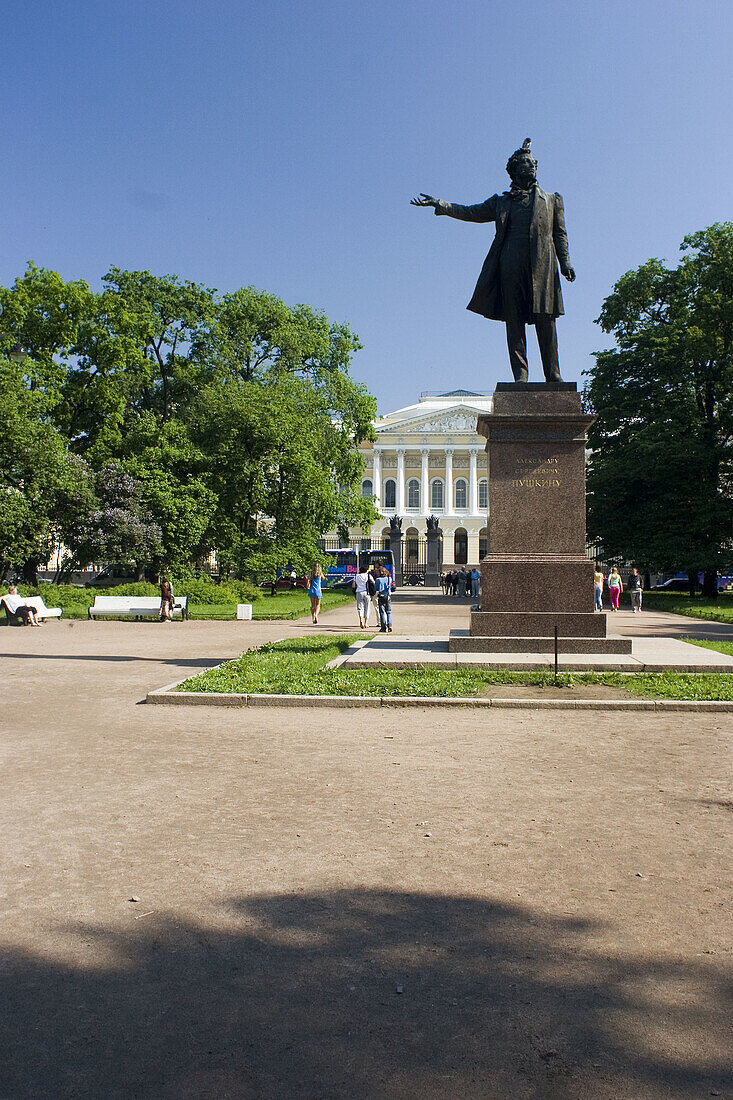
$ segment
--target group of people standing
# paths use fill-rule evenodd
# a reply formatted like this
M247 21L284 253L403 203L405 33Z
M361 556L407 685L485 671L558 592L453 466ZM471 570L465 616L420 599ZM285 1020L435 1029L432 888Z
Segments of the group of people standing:
M446 573L441 573L440 581L443 594L461 597L479 598L480 590L480 574L478 568L474 567L470 570L462 568L452 570Z
M380 623L380 632L392 632L391 592L392 580L390 573L382 564L376 564L370 572L367 564L362 564L352 583L352 589L355 594L360 628L367 629L370 610L372 604Z
M607 578L601 569L597 568L594 574L594 611L603 612L603 594L604 580L607 584L611 611L615 612L619 610L620 597L624 589L623 581L615 565L609 573ZM641 577L636 568L632 568L631 572L627 580L627 587L631 600L633 614L641 612L643 587Z
M374 606L375 615L379 618L381 632L392 632L392 618L391 597L392 579L390 573L382 564L376 564L370 572L367 564L362 564L352 583L352 590L355 595L360 628L364 629L368 627L370 608ZM310 573L308 592L310 599L313 625L317 624L321 606L324 575L320 563L314 563Z

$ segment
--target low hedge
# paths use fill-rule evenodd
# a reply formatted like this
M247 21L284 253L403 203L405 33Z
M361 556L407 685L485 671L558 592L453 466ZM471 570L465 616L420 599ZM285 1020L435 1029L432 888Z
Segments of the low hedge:
M72 585L42 583L36 586L20 584L21 594L25 596L40 595L48 607L61 606L68 617L85 617L96 595L123 596L160 596L160 585L144 582L133 582L123 585L82 588ZM237 580L216 584L208 578L194 578L178 581L173 578L174 593L187 596L189 604L232 607L238 603L254 603L262 597L261 591L249 582ZM7 592L7 585L0 588L0 596Z

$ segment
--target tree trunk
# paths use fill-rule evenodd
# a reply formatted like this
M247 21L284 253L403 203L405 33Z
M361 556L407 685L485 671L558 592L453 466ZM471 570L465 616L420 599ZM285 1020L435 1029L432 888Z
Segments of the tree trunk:
M713 571L705 571L703 576L702 595L709 599L717 601L718 595L718 576L717 569Z
M24 584L34 586L38 585L38 579L37 575L39 563L38 558L28 558L23 564L21 571L21 576Z
M688 570L687 572L689 591L690 597L695 597L698 574L698 570Z

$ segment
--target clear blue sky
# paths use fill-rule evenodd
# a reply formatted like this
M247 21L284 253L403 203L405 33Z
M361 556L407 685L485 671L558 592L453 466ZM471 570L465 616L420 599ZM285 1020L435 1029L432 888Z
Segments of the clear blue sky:
M308 302L336 321L348 321L364 342L352 372L376 394L383 412L414 401L419 391L463 387L486 390L509 377L503 326L465 311L494 227L459 223L407 205L419 190L458 202L477 202L506 187L505 161L531 135L541 186L563 194L576 284L563 283L567 316L558 321L562 374L575 381L607 339L593 323L604 297L620 274L654 255L676 263L683 235L731 216L733 5L717 0L529 0L519 5L483 0L370 0L280 0L119 0L10 2L4 8L3 101L6 124L1 282L8 284L30 260L96 286L110 265L180 275L225 291L249 284L276 293L289 303ZM533 377L541 377L534 333L529 330Z

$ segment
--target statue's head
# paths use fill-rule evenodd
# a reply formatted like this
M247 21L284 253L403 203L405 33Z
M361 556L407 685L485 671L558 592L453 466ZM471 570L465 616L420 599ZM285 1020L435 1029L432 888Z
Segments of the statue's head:
M530 153L531 139L527 138L520 149L516 150L509 159L506 165L506 169L512 181L524 187L529 186L536 181L537 162Z

